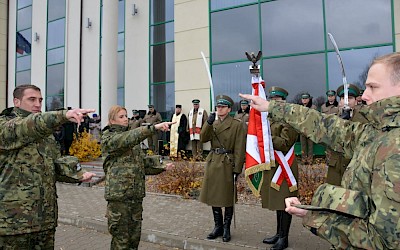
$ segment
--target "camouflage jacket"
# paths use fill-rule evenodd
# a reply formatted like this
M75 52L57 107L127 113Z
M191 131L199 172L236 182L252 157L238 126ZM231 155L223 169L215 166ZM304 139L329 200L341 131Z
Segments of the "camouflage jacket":
M49 112L35 114L16 108L10 108L3 111L0 115L0 235L13 235L55 229L57 221L56 180L71 182L78 182L83 172L77 166L78 160L74 157L61 157L59 148L52 134L54 128L67 121L65 117L65 111Z
M145 195L145 174L158 174L165 170L160 165L159 156L150 157L146 157L140 146L141 141L152 134L156 133L154 126L146 127L141 127L131 130L127 127L118 125L112 125L104 127L102 137L102 154L104 161L103 166L106 176L105 183L105 199L108 201L127 201L131 200L135 201L143 199Z
M346 157L351 159L342 179L341 187L326 184L320 187L315 194L311 204L319 210L309 212L302 223L321 237L327 240L338 249L400 249L400 138L400 97L391 97L374 103L360 110L368 122L364 124L340 119L336 116L320 114L316 111L296 105L284 104L271 101L269 109L273 119L286 122L317 143L324 143L331 146L336 151L343 152Z

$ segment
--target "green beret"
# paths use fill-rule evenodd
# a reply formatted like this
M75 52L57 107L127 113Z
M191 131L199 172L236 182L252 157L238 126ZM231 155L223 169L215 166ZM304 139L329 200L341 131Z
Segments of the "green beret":
M336 95L336 91L332 90L328 90L326 93L327 96L335 96Z
M249 101L247 100L241 100L240 103L242 105L248 105L249 103Z
M271 98L272 97L278 96L284 98L285 100L288 95L288 92L284 89L276 86L272 86L268 91Z
M232 99L228 96L224 95L218 95L216 98L217 106L225 106L232 107L233 103L234 103Z
M199 104L200 102L200 100L198 99L193 99L192 102L194 104Z
M359 96L360 91L358 87L357 86L352 84L348 84L348 95L351 96L355 97ZM341 85L337 90L338 95L339 97L343 97L344 95L344 85Z

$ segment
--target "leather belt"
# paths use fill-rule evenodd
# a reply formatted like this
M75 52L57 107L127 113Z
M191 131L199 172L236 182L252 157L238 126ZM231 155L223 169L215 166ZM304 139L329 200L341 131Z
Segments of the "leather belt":
M213 148L215 149L211 149L211 151L217 154L226 154L226 153L228 154L232 153L232 150L227 150L223 148Z

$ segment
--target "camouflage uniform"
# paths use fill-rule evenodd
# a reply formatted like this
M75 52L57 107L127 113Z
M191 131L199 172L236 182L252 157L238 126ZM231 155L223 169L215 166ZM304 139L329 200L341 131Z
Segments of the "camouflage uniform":
M342 180L341 187L325 184L319 187L312 200L312 205L324 211L310 211L302 222L314 233L330 242L336 249L400 249L400 225L399 221L400 205L400 139L400 97L392 97L375 102L359 111L368 120L367 124L344 120L334 116L327 116L310 109L306 109L298 105L285 104L271 101L269 108L270 114L274 120L286 122L293 127L311 138L314 142L329 145L336 151L343 152L345 157L353 159L349 163Z
M145 174L157 174L165 170L160 167L156 167L159 163L159 156L151 157L146 157L139 145L142 140L156 133L154 126L141 127L131 130L127 127L118 125L112 125L104 128L102 136L102 150L103 158L105 158L103 166L106 175L105 188L105 198L108 202L107 208L108 230L112 236L111 249L137 249L140 241L143 208L142 203L145 193Z
M84 172L80 168L77 158L68 156L62 158L58 146L52 134L54 129L68 121L65 115L67 111L57 111L33 114L27 111L16 108L10 108L3 111L0 116L0 249L6 246L10 249L34 249L36 245L40 245L42 249L54 249L54 234L57 223L56 181L78 182Z

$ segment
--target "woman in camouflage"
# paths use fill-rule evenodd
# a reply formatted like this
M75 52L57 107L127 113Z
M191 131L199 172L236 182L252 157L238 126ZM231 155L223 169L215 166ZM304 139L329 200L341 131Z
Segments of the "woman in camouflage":
M109 124L103 129L102 140L102 152L104 160L103 167L106 175L105 188L105 198L108 202L107 209L108 227L109 231L112 236L111 249L137 249L140 241L142 217L142 202L145 195L145 174L158 174L165 170L165 168L160 167L160 157L146 157L140 146L140 142L147 137L157 133L157 130L167 131L171 122L166 122L153 125L144 126L131 130L128 125L128 119L126 109L120 106L112 106L108 115Z

